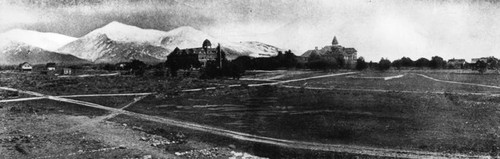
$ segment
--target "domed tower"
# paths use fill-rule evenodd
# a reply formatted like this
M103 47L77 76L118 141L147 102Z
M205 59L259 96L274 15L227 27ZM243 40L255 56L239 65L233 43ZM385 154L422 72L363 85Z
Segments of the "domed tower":
M205 52L205 54L210 47L211 49L212 44L211 43L207 38L206 41L205 39L202 45L202 48Z

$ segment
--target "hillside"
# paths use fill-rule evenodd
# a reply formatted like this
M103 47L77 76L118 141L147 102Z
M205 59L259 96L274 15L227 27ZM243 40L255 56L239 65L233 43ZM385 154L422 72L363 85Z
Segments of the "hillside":
M0 48L2 50L0 53L0 65L15 65L19 64L23 62L28 62L32 64L43 64L51 62L57 63L68 64L76 64L89 63L89 61L81 59L71 55L62 54L45 50L40 48L28 45L29 44L11 42L11 43L6 44Z
M0 47L11 44L12 42L17 43L22 43L39 48L50 51L54 51L63 46L77 39L77 38L55 33L47 33L28 30L18 29L14 29L0 34Z
M99 63L114 63L128 61L135 59L150 63L155 63L160 62L166 58L166 54L167 50L161 47L149 45L150 44L139 44L131 42L121 42L112 40L105 34L89 34L58 49L59 52L70 54L75 56L81 58L94 62Z

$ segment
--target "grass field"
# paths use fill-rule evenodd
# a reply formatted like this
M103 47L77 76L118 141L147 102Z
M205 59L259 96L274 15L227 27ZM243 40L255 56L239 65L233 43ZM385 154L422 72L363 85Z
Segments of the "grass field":
M496 74L484 74L482 75L478 73L463 74L451 73L424 73L424 74L437 79L461 82L472 83L483 84L487 85L500 86L500 75Z
M170 93L177 92L184 89L208 87L235 84L244 84L263 83L258 81L244 81L220 79L202 80L195 78L184 78L180 77L176 78L166 78L150 76L139 77L129 76L92 77L80 78L58 78L54 76L42 75L34 73L29 74L25 73L7 72L9 73L0 73L0 82L3 86L39 92L51 95L93 94L114 93L154 92L163 93Z
M476 86L453 84L448 83L436 82L412 73L405 73L404 77L390 80L376 79L346 78L345 76L341 76L325 78L310 80L303 82L296 82L290 83L287 85L312 87L331 88L354 89L378 89L400 91L434 91L449 92L462 93L481 92L500 93L500 89L491 88ZM385 77L397 75L394 73L381 73L377 76L381 77ZM373 75L368 75L367 77L375 76ZM479 77L475 79L482 79Z
M136 77L93 77L82 79L53 79L44 77L25 75L3 79L9 86L18 87L54 95L65 94L117 93L132 92L157 92L130 106L126 110L149 115L172 118L261 136L312 142L435 152L490 155L496 156L500 155L500 120L499 111L500 97L488 95L487 93L500 93L499 89L476 86L446 83L431 80L418 75L423 74L437 79L481 84L498 85L499 75L490 74L484 75L465 73L430 71L421 72L403 71L391 71L389 72L362 72L352 75L320 78L282 84L275 86L249 87L237 87L233 88L219 87L215 90L207 90L195 92L179 92L183 89L238 84L259 83L254 81L179 79L144 78ZM214 135L149 122L122 115L109 120L144 127L146 132L162 126L164 130L175 132L181 131L190 134L192 140L198 143L210 143L220 147L232 143L239 145L240 150L270 157L275 153L280 154L274 157L306 156L331 157L328 153L303 151L278 148L270 145L260 145L274 150L266 151L258 148L249 143L221 137L211 140L206 138ZM38 114L51 113L81 116L103 116L109 112L96 109L46 100L15 102L12 111ZM124 96L120 97L70 97L74 99L116 108L120 108L133 101L137 96ZM279 81L328 74L324 72L301 72L297 72L279 74L272 72L258 77L272 78ZM389 80L377 79L366 79L362 77L386 77L404 74L404 77ZM186 147L173 147L166 152L183 151L195 147L193 144ZM43 80L29 82L25 80L16 83L13 79L25 77ZM336 88L331 90L308 89L307 87L324 88ZM286 88L282 85L298 86L303 88ZM469 94L477 92L486 93L485 95ZM378 92L368 90L388 90ZM93 83L96 85L84 87Z
M16 113L16 112L21 113L28 113L40 115L45 114L64 114L78 116L87 116L91 117L102 116L108 114L108 112L104 110L93 108L91 108L79 105L59 102L51 100L45 99L40 99L42 100L24 101L12 103L7 103L1 104L10 108L10 111Z
M497 136L499 122L497 112L497 104L500 100L498 97L470 96L455 95L382 93L347 91L304 90L270 87L245 90L234 89L218 90L214 92L201 92L188 94L165 100L160 100L153 98L148 98L127 109L135 112L175 118L249 133L272 137L329 143L337 143L392 148L412 149L443 152L476 153L497 153L499 144ZM266 103L263 99L274 100ZM256 103L256 98L261 104Z

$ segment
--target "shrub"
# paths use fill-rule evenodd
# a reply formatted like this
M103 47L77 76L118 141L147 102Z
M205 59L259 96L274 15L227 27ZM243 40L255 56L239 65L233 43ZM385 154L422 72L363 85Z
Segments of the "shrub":
M378 67L379 70L381 71L385 71L389 69L390 69L391 65L391 61L390 61L387 59L382 58L379 62Z

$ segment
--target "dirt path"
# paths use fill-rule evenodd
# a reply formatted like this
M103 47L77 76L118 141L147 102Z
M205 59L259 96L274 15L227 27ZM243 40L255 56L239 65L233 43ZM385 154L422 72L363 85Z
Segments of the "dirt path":
M466 85L477 86L491 88L500 89L500 86L485 85L483 84L469 83L453 81L442 80L434 78L421 74L416 74L418 75L434 81L448 83L457 84Z
M79 97L94 97L119 96L145 96L153 94L154 93L124 93L122 94L92 94L74 95L69 95L55 96L58 97L64 98ZM14 99L0 100L0 103L13 102L25 101L34 100L46 99L48 97L31 97L27 98L22 98Z
M74 95L66 95L56 96L59 97L65 98L72 97L96 97L113 96L139 96L150 95L154 93L122 93L120 94L90 94Z
M362 154L366 155L390 157L405 158L489 158L489 156L475 156L463 154L452 154L432 152L391 149L374 148L370 147L349 145L333 144L328 144L290 140L280 139L255 135L233 131L194 123L176 120L163 117L154 116L132 112L116 108L108 107L93 103L58 97L52 96L47 96L39 93L19 90L5 87L0 87L0 89L24 92L34 95L43 96L53 100L70 103L106 110L113 112L111 113L123 114L138 118L179 127L205 132L228 137L240 140L262 143L275 145L284 147L302 149L316 150L334 152L345 152L355 154ZM305 79L300 79L296 80L288 80L293 81L307 80ZM310 80L314 78L306 78ZM323 78L321 77L314 77L317 78Z
M323 78L330 77L339 76L344 75L355 74L358 72L349 72L345 73L342 73L325 75L309 77L306 78L294 79L282 81L279 81L270 83L252 84L247 85L250 87L254 87L268 85L275 85L287 83L293 82L302 81L313 79ZM184 92L194 92L204 90L212 90L217 88L215 87L206 87L208 88L203 88L193 89L181 90ZM236 87L241 86L240 84L236 84L234 85L230 85L227 87Z
M372 92L389 93L393 92L394 93L402 93L421 94L429 94L427 93L434 94L443 94L450 93L448 94L467 95L472 95L491 96L500 96L500 94L490 93L473 93L475 92L467 93L452 92L436 91L412 91L396 90L376 89L365 89L345 88L338 88L318 87L305 87L295 86L283 85L279 87L298 89L302 89L319 90L329 90L348 91L353 91Z
M380 77L362 77L348 76L348 78L359 79L379 79L388 80L400 78L404 77L404 75L396 75L396 76Z
M121 74L117 72L116 73L102 74L96 74L90 75L92 74L76 75L64 75L58 76L56 77L63 78L69 78L71 77L76 78L74 77L78 78L93 77L99 76L102 77L113 76L117 76Z
M29 98L24 98L12 99L0 100L0 103L15 102L23 101L36 100L44 99L47 97L27 97Z

